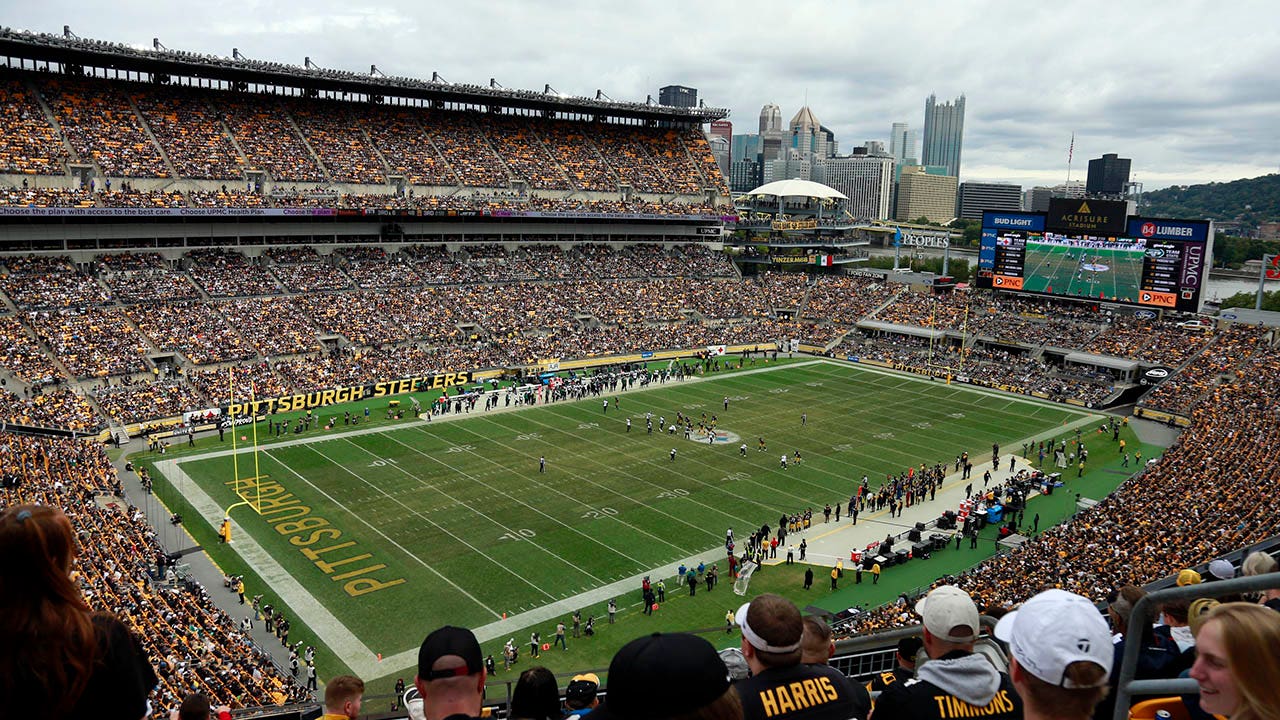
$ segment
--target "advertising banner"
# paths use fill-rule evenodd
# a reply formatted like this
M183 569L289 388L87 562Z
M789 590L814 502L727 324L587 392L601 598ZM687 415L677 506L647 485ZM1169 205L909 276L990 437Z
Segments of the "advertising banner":
M313 392L273 397L265 397L249 402L238 402L219 408L221 415L260 415L303 410L364 399L386 397L417 391L443 390L473 382L473 372L449 372L432 375L402 378L359 385L341 386Z

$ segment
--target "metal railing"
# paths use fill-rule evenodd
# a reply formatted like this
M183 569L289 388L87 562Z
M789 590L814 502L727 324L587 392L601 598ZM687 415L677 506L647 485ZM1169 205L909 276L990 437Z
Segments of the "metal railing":
M1173 601L1190 601L1200 598L1214 598L1280 588L1280 573L1274 573L1158 590L1145 595L1134 606L1127 623L1127 628L1142 628L1152 623L1161 604ZM1187 678L1170 679L1134 680L1143 644L1134 637L1126 639L1116 692L1114 720L1126 720L1129 714L1131 698L1142 695L1175 695L1199 692L1198 682Z

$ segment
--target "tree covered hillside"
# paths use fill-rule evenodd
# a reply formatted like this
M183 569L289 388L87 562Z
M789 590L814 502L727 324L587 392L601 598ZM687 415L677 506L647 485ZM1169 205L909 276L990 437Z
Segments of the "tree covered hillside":
M1148 216L1195 219L1212 219L1220 221L1237 221L1247 226L1255 226L1262 222L1280 220L1280 174L1270 174L1264 176L1227 182L1179 186L1144 193L1140 214Z

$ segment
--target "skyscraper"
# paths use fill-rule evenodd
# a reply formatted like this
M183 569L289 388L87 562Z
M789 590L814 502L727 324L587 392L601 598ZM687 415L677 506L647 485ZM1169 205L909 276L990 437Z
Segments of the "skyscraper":
M762 136L767 133L774 132L782 132L781 108L772 102L763 106L760 113L759 124L759 132Z
M1116 153L1108 153L1099 158L1089 160L1086 188L1087 194L1092 197L1123 197L1125 190L1125 186L1129 180L1131 165L1131 159L1118 157Z
M899 167L906 165L919 165L919 157L917 153L918 141L918 132L910 129L908 123L902 122L892 123L889 144L889 152Z
M922 165L946 166L948 175L959 178L960 172L965 106L965 98L963 94L953 102L937 103L936 95L931 94L926 102L925 113Z

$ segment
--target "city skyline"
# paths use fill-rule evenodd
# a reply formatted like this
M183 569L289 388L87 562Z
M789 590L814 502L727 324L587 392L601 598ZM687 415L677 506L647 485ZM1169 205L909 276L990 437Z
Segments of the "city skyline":
M598 88L613 99L642 102L668 84L692 87L709 106L726 107L739 133L756 125L760 108L770 101L782 107L784 118L807 104L846 149L870 139L887 140L892 122L922 131L926 97L968 97L961 181L1009 181L1025 186L1060 184L1067 179L1067 154L1075 132L1073 180L1086 177L1082 160L1114 152L1133 160L1132 176L1149 190L1170 185L1230 180L1276 172L1280 162L1280 137L1271 128L1280 107L1271 68L1280 65L1280 36L1270 4L1254 0L1214 6L1190 0L1124 4L1085 2L1069 6L1033 6L997 1L955 4L936 1L913 6L913 18L928 19L928 31L904 21L899 8L873 4L832 5L800 0L779 13L776 4L750 0L710 3L663 12L639 13L619 2L571 0L549 5L510 0L442 9L401 0L349 3L252 0L211 5L179 6L134 0L105 6L52 0L12 7L4 20L9 27L57 34L66 23L80 36L150 48L153 37L169 48L227 56L234 46L250 58L301 65L305 55L322 67L364 72L374 63L385 74L429 78L434 71L453 82L484 85L491 78L506 87L540 91L548 84L561 93L592 97Z

